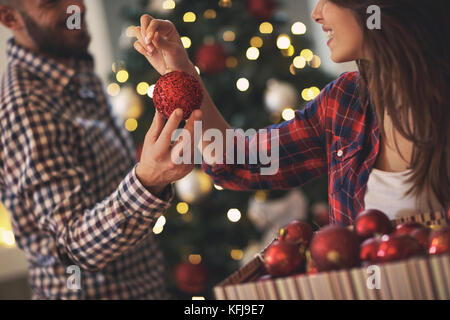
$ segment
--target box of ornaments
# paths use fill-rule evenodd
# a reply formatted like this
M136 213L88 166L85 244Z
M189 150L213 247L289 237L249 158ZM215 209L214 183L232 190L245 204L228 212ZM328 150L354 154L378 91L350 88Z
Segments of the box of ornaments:
M432 214L427 217L417 215L411 220L390 221L386 215L380 211L371 209L362 212L351 227L332 225L326 226L314 232L310 225L301 221L294 221L282 228L272 243L247 264L213 288L217 300L427 300L450 300L450 230L445 217L438 219Z

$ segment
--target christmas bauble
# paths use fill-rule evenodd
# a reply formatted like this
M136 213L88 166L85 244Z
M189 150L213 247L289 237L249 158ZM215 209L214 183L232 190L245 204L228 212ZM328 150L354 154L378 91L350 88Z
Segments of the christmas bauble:
M205 197L212 191L212 185L211 178L205 173L199 169L194 169L193 171L183 178L179 180L175 183L175 187L178 197L183 201L190 203L195 203L202 200Z
M213 74L221 72L226 68L226 60L227 56L224 49L222 45L217 43L210 44L205 44L200 47L196 52L195 58L196 64L202 73L206 73Z
M377 253L377 262L386 262L406 259L415 255L423 253L423 250L417 240L409 235L404 234L402 235L393 234L389 235L384 235L381 240Z
M309 224L302 221L296 220L291 222L285 226L279 231L279 235L278 239L281 241L288 241L304 247L308 247L311 239L313 235L313 230Z
M367 209L360 213L357 217L355 221L355 231L361 239L365 239L373 237L378 234L387 234L391 232L393 227L387 215L382 212L378 210L372 209Z
M281 113L284 109L289 107L294 108L298 103L298 95L297 91L290 83L284 82L279 81L274 79L270 79L267 83L267 87L266 91L264 95L264 101L267 109L271 112Z
M432 232L430 236L428 253L433 255L436 254L441 254L450 253L450 227L445 228L445 229Z
M315 204L311 207L311 209L313 217L313 223L315 223L318 227L322 227L329 224L329 207L326 203L320 202Z
M267 273L274 277L287 276L291 274L300 268L305 261L304 250L296 244L290 242L282 241L275 241L267 248L264 254L264 263Z
M376 262L378 247L379 249L380 239L376 238L370 238L368 239L367 239L361 244L360 249L360 260L363 261Z
M174 272L175 282L177 287L182 291L186 293L192 294L196 294L200 293L205 290L207 279L207 275L206 268L201 264L192 264L189 262L183 262L176 266Z
M397 235L411 235L412 231L416 230L417 229L426 228L422 224L414 222L406 222L398 225L397 226L394 232Z
M431 232L431 229L427 228L423 227L425 228L417 228L413 230L412 231L410 235L418 241L422 248L426 251L428 250L429 246L429 240Z
M359 243L358 238L355 233L342 226L331 225L324 228L319 231L313 236L310 247L311 257L317 266L319 271L337 270L344 268L350 268L357 265L359 262Z
M275 9L275 1L273 0L247 0L247 10L254 16L258 19L261 20L266 20L270 18L273 14Z
M199 109L201 105L203 97L202 88L198 80L188 73L181 71L173 71L162 76L157 82L154 89L154 99L155 108L167 118L169 118L173 111L178 108L183 109L183 117L186 121L195 109Z

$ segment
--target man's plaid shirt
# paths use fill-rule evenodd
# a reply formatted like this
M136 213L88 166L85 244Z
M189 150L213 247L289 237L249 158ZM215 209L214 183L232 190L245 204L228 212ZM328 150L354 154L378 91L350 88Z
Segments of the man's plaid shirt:
M152 232L154 223L168 207L173 193L171 186L166 189L161 199L151 194L138 180L135 173L135 151L130 138L117 118L113 116L100 80L94 75L92 60L76 61L69 67L26 50L10 40L7 47L9 64L1 83L0 118L0 200L11 213L13 228L18 246L25 251L29 266L29 279L35 299L163 299L168 298L164 278L165 274L163 258ZM81 270L81 290L69 289L66 282L71 275L66 272L69 265L77 265Z
M240 151L246 154L246 165L217 164L212 167L203 162L203 170L213 178L215 183L229 189L236 190L285 189L301 186L312 179L324 174L328 174L329 206L330 222L344 226L353 224L354 219L364 208L364 199L369 175L377 157L380 146L380 133L375 112L370 104L362 105L359 98L358 82L359 72L349 72L342 75L324 88L318 96L301 111L297 111L294 119L268 128L267 133L258 134L250 138L246 137L245 149ZM270 150L270 143L273 129L279 129L279 171L274 175L260 175L261 164L249 165L249 150L258 150L252 145L265 146ZM450 206L441 211L424 213L432 220L445 220L446 212L450 211ZM237 152L227 154L229 157ZM224 160L228 156L225 151ZM235 143L235 148L240 146Z

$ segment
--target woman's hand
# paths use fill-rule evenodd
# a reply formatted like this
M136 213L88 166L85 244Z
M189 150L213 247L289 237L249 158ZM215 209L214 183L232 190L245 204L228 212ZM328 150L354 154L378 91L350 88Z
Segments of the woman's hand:
M141 17L141 26L135 28L135 36L139 39L134 44L134 48L140 53L145 56L152 66L162 75L166 74L169 71L179 70L191 73L195 71L195 67L190 60L179 35L173 23L168 20L155 19L146 14Z

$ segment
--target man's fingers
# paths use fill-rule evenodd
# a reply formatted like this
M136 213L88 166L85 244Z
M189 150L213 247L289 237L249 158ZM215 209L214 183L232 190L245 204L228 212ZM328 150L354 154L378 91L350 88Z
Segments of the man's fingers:
M176 109L172 114L162 130L162 131L156 143L162 147L165 148L170 146L172 141L171 140L173 132L177 129L180 123L183 119L183 111L180 109Z
M162 131L164 127L165 120L163 115L157 111L156 111L150 128L148 132L148 140L149 138L152 143L156 142Z

